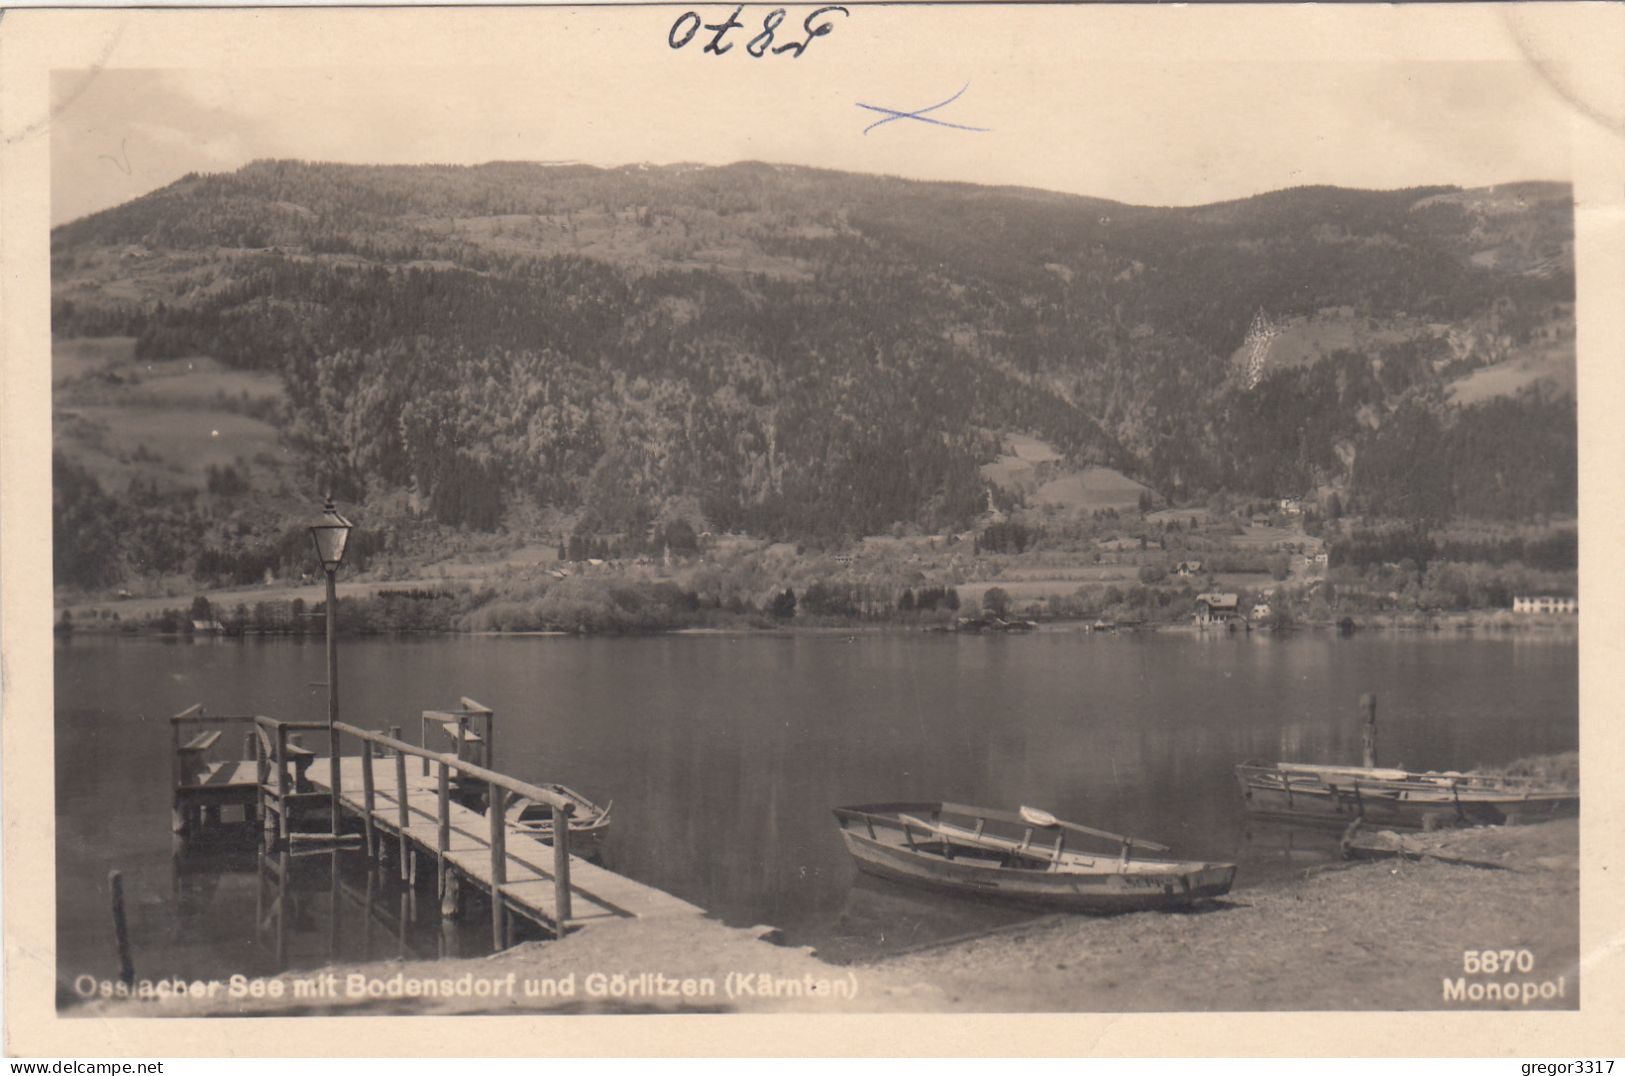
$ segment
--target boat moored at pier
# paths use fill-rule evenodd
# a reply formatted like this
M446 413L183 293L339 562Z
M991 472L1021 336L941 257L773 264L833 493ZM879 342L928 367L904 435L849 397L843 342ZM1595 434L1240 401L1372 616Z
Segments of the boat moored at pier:
M595 860L602 852L602 840L608 829L613 800L602 808L574 790L558 784L543 784L544 788L571 802L574 808L569 817L570 847L575 855ZM553 843L553 809L547 804L521 796L509 801L507 819L522 832L549 846Z

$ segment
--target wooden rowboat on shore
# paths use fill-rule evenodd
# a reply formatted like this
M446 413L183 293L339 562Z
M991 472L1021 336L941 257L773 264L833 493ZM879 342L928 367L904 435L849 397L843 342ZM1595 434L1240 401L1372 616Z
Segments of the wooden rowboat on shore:
M956 894L1068 911L1108 913L1185 907L1229 892L1236 869L1234 864L1136 858L1136 850L1167 852L1166 846L1059 820L1043 811L1028 807L1012 812L941 803L890 803L837 808L834 812L847 848L861 872ZM1071 835L1116 845L1111 853L1067 849Z
M1419 772L1371 767L1244 762L1235 771L1248 811L1257 814L1346 825L1357 818L1384 827L1425 828L1441 825L1517 824L1577 814L1579 805L1579 789L1555 785L1532 778L1470 772Z

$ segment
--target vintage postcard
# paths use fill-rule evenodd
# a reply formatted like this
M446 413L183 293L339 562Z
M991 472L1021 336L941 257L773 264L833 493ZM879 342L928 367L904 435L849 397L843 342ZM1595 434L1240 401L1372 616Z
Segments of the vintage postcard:
M1619 366L1625 255L1625 9L1615 5L1183 6L727 4L475 9L9 10L1 21L6 1037L12 1054L809 1053L1434 1053L1567 1058L1620 1052L1620 818Z

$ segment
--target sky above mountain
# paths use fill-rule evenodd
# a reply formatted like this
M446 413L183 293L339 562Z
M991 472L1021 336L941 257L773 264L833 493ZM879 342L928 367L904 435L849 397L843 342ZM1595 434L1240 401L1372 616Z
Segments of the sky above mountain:
M972 34L908 35L899 26L946 19L929 9L856 9L798 59L742 56L755 25L733 32L734 56L705 56L706 30L680 51L666 44L674 8L657 7L575 17L555 28L569 49L538 36L534 64L518 65L504 52L487 65L438 65L420 50L391 65L329 64L317 49L306 67L238 62L165 69L119 67L116 51L106 68L57 71L53 81L52 220L57 224L132 199L192 171L229 171L260 157L374 163L478 163L493 160L577 161L598 165L759 160L919 178L1027 186L1154 205L1200 204L1310 183L1385 189L1442 182L1472 187L1529 179L1569 179L1569 133L1574 114L1537 67L1524 62L1408 59L1421 51L1275 50L1267 61L1185 33L1100 33L1049 8L1008 9ZM927 114L959 128L901 119L867 130L884 112L920 110L958 94L957 100ZM1056 47L1034 47L1047 33Z

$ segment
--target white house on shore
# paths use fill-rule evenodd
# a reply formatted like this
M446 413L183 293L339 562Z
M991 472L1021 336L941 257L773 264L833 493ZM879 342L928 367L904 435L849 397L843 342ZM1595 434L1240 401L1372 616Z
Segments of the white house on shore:
M1571 596L1539 595L1541 596L1513 596L1513 612L1524 614L1576 614L1578 610L1578 598Z
M1195 601L1194 621L1199 626L1218 623L1226 623L1242 618L1237 595L1233 593L1218 593L1210 592L1197 595Z

